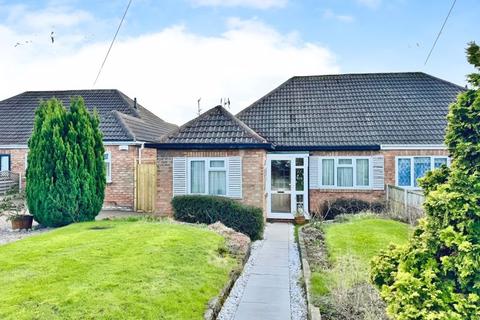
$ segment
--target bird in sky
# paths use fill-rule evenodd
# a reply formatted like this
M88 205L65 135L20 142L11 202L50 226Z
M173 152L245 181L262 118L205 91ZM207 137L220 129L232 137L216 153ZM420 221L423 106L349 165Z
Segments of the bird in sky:
M54 31L52 31L50 35L52 44L53 44L55 40L54 35Z

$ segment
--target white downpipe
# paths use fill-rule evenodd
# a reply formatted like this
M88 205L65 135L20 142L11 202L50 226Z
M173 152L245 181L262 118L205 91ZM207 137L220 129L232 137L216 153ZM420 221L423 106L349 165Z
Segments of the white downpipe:
M143 163L142 162L142 150L144 149L145 143L143 142L142 141L141 146L138 151L138 154L139 164Z

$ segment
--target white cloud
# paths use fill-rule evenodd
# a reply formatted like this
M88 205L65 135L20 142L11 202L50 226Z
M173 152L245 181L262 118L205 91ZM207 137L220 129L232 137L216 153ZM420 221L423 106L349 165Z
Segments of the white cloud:
M381 5L382 0L357 0L358 3L365 6L372 8L376 8Z
M202 97L202 109L206 110L218 104L221 97L229 97L232 103L232 113L236 113L256 100L290 77L296 75L335 73L339 72L334 55L327 49L315 43L302 42L297 33L283 34L258 20L228 19L226 26L226 31L218 36L205 36L197 34L180 25L170 27L158 32L125 39L120 36L113 48L96 88L118 88L131 97L137 97L139 102L164 119L180 124L194 117L198 98ZM54 45L46 41L14 47L14 42L28 37L29 33L19 33L0 23L0 60L2 99L27 90L90 89L109 44L108 41L84 42L75 29L71 41L56 41Z
M355 20L353 16L349 15L336 14L336 13L329 9L327 9L326 11L325 9L323 16L327 19L333 19L341 22L350 23L355 21L353 20Z
M244 7L249 7L262 9L266 9L276 7L285 7L288 1L289 0L191 0L192 3L197 6L214 6L235 7L239 6Z

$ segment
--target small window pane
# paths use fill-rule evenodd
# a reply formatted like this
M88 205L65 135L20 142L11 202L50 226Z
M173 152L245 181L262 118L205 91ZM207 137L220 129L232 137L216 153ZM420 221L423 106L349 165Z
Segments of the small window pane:
M411 163L410 159L406 158L402 158L404 159L398 159L398 178L397 176L399 186L411 186Z
M304 169L302 168L297 168L296 171L296 191L303 191L304 189Z
M356 162L356 181L358 186L368 186L369 184L369 160L367 159L357 159Z
M296 166L304 166L304 158L296 158Z
M353 168L349 167L340 167L338 168L337 169L337 186L342 187L353 187Z
M325 186L333 186L334 184L334 160L332 159L322 159L322 185Z
M415 157L414 160L414 186L417 187L418 183L417 179L422 178L426 173L427 172L431 170L431 158L429 157Z
M190 178L191 188L191 193L201 193L199 194L205 193L205 162L203 161L191 161L191 174Z
M296 195L296 205L297 211L303 212L304 210L304 195L302 194L298 194L300 195Z
M5 155L4 156L0 156L0 171L9 171L10 167L9 162L9 156Z
M214 160L210 161L210 167L213 168L224 168L225 166L225 161L221 160Z
M447 165L447 158L435 158L434 161L434 167L435 169L439 168L443 165Z
M339 159L338 161L339 165L352 165L352 159Z
M214 195L226 195L226 172L224 171L210 171L209 174L209 194Z
M291 160L271 160L271 187L272 191L285 190L291 190Z

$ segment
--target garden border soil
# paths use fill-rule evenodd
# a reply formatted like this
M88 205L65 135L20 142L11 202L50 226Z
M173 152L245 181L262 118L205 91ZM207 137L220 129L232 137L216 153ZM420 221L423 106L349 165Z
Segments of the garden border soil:
M300 254L303 275L304 283L306 291L307 304L308 312L308 318L311 320L321 320L321 316L319 308L315 307L312 302L310 293L311 289L310 287L311 275L311 270L307 258L307 254L306 250L305 243L302 232L303 226L298 229L298 243Z

